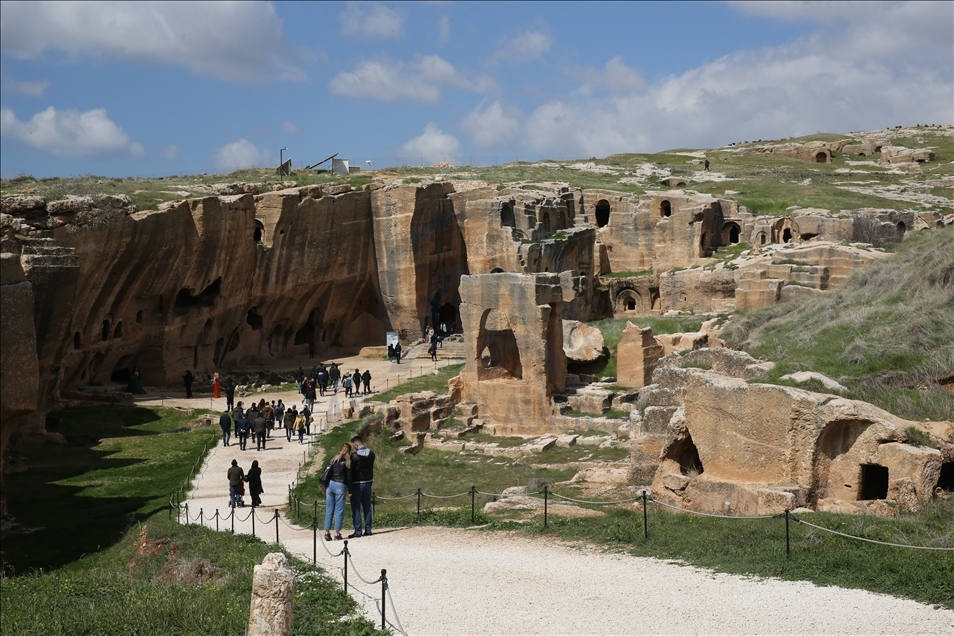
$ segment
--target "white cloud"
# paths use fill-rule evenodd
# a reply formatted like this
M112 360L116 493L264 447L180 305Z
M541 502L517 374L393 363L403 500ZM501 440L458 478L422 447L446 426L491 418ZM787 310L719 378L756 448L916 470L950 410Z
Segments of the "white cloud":
M527 30L504 43L493 55L491 59L495 61L503 60L518 64L529 62L538 59L552 47L552 37L538 30Z
M445 44L450 41L451 29L451 20L449 16L442 16L439 20L438 26L439 28L439 44Z
M160 156L170 161L175 161L179 158L178 149L176 145L169 145L167 146L160 146L158 152Z
M339 14L342 34L348 36L377 37L400 37L404 35L404 17L402 13L376 2L368 3L348 2L344 11Z
M32 97L42 97L51 83L47 80L25 81L21 82L14 79L12 76L4 75L2 85L4 90L9 92L22 94Z
M954 96L954 27L954 5L946 3L852 5L841 13L840 22L822 25L814 34L782 46L731 54L676 76L664 77L646 86L636 70L625 66L621 59L611 60L602 70L571 68L565 72L583 83L578 91L536 107L527 115L509 113L505 121L520 128L513 136L525 151L562 157L603 156L618 152L646 152L678 147L712 147L735 141L782 138L824 131L834 132L876 129L897 124L952 123ZM478 144L493 138L494 118L509 111L502 105L478 108L464 119L463 126ZM597 87L609 88L609 94L594 95ZM797 9L815 13L810 6L797 5Z
M386 58L372 61L366 60L359 62L354 71L341 73L332 79L329 85L333 94L358 98L368 98L386 102L409 101L424 103L435 103L440 99L442 87L450 87L477 93L489 93L498 91L498 84L486 74L476 75L459 70L437 55L426 56L418 55L413 62L396 61Z
M283 135L296 136L300 134L300 128L293 123L286 120L282 125L281 131Z
M36 113L30 121L19 121L12 109L4 108L0 112L0 136L11 138L31 147L58 157L99 157L111 155L126 154L136 157L145 156L143 145L131 141L123 129L109 118L105 109L96 109L81 113L76 110L57 110L52 106L43 111Z
M519 138L521 114L516 109L506 112L500 101L495 101L488 106L484 107L483 103L466 116L462 123L462 128L469 133L475 145L482 148L494 146L509 146Z
M283 79L301 80L305 73L293 65L285 42L282 22L271 3L229 2L3 2L3 21L0 25L0 52L21 59L37 59L48 50L59 50L74 58L86 56L138 63L151 63L185 67L197 74L235 82L253 82L277 75Z
M403 153L414 158L420 157L426 162L443 160L455 157L459 154L459 141L452 135L443 132L433 123L428 123L421 135L410 140L402 146Z
M216 152L214 157L217 168L224 171L272 164L272 158L269 152L257 148L254 144L243 138L235 142L225 145Z

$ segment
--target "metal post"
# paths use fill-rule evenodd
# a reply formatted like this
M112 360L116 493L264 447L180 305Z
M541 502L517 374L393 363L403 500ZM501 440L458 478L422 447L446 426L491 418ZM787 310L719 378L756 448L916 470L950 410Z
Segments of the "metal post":
M471 490L471 519L472 525L475 521L475 497L476 487L472 485Z
M317 499L316 499L313 505L314 506L314 510L313 514L314 518L317 518L317 507L318 503Z
M217 508L215 512L216 529L217 533L219 530L219 511Z
M790 557L790 529L789 525L790 521L790 510L786 508L785 512L786 532L786 555Z
M417 491L417 513L418 517L420 515L421 507L421 501L422 493L420 488L418 488Z
M313 565L316 564L317 558L317 518L313 516Z
M184 504L184 509L186 521L186 525L190 524L189 523L189 518L188 503Z
M648 539L648 532L647 509L647 495L646 490L643 490L642 493L643 510L644 532L644 539Z
M199 520L199 525L205 526L204 525L204 517L203 508L200 507Z
M230 514L231 522L231 531L234 536L235 532L235 511L234 506L231 510Z
M381 614L382 620L381 629L386 630L385 605L387 587L386 569L381 569L382 595Z
M545 499L544 514L544 527L546 528L548 525L548 485L544 485L544 495Z
M252 531L253 537L256 537L255 524L255 509L253 508L252 507L250 515L252 524Z
M342 552L344 557L344 568L343 572L344 586L344 591L347 595L348 589L348 559L349 555L348 546L348 542L346 539L344 542L344 547Z
M276 538L275 543L278 544L280 543L279 538L279 513L278 509L275 509L274 514L274 519L276 527L276 531L275 534Z

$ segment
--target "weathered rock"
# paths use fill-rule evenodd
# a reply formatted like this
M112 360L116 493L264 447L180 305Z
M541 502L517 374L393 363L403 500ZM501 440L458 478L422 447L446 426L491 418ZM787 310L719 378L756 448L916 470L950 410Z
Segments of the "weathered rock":
M779 379L786 380L792 380L799 383L804 383L813 380L818 380L827 390L843 392L848 390L845 387L822 373L803 371L784 375Z
M632 323L627 323L617 349L617 383L623 386L641 388L651 383L657 361L664 355L663 349L653 336L651 328L641 328Z
M563 320L563 347L567 360L575 362L593 362L603 357L605 348L602 332L579 321L573 320Z
M287 559L283 553L270 553L263 558L263 563L254 567L250 615L247 632L248 636L290 636L292 632L292 624L295 593L295 578L293 569L289 565Z

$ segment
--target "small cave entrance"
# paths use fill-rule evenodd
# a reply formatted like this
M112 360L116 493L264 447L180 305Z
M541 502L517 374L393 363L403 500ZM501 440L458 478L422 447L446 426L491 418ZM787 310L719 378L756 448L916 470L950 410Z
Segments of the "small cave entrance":
M74 333L73 340L73 347L77 350L81 348L81 333L78 331Z
M896 226L898 234L900 238L903 238L907 230L905 223L903 221L899 221Z
M295 333L294 342L295 345L305 345L315 342L316 329L315 318L316 311L314 309L309 315L308 321Z
M937 488L947 492L954 492L954 462L944 462L941 467L941 471L937 485Z
M728 222L723 225L722 232L722 240L723 244L738 244L740 241L741 230L739 224L732 222Z
M551 219L548 211L544 211L541 220L541 229L547 233L551 232Z
M825 164L823 163L828 163L828 157L826 153L824 152L820 152L815 155L815 162Z
M513 203L511 202L502 203L500 210L501 220L501 227L509 227L514 228L516 227Z
M181 289L178 293L175 300L174 308L179 314L198 308L209 307L213 305L221 290L222 277L219 277L197 295L192 295L189 289L185 288Z
M609 202L603 198L602 200L598 201L595 208L595 219L598 227L605 227L609 221L611 209Z
M107 341L110 336L111 328L110 321L107 319L103 321L101 336L101 341Z
M453 330L458 318L458 308L449 303L446 303L441 305L438 311L438 324L442 330L448 333Z
M256 308L253 307L248 310L246 317L246 323L250 326L252 330L261 330L263 327L263 319L261 315L257 313Z
M671 217L672 213L672 206L670 200L664 200L660 202L660 216L666 218Z
M264 226L262 222L256 219L254 222L253 241L254 243L259 244L263 243L265 235L265 230Z
M674 461L679 465L680 473L684 476L692 478L704 472L704 468L697 449L688 431L685 437L677 440L669 449L666 454L665 459L669 459Z
M790 228L785 228L782 233L782 243L788 243L792 241L793 236L792 232Z
M118 338L122 337L124 332L123 323L121 320L116 325L114 330L113 337Z
M761 245L765 245L767 241L767 237L765 233L764 232L760 232L758 236L760 246Z
M889 481L889 470L887 467L875 464L865 464L860 467L860 478L859 499L864 500L878 500L887 498Z
M128 383L131 377L131 372L132 356L123 356L117 363L111 373L110 380L111 382L122 383Z
M506 316L496 309L485 310L481 323L477 341L478 361L477 359L478 380L505 379L522 379L522 363L515 335Z
M143 320L144 314L143 310L138 310L136 316L135 321L137 324L141 324Z
M504 269L499 267L495 267L489 272L492 274L500 273L504 273Z
M639 293L632 289L624 289L617 295L616 302L617 310L621 312L635 312L640 306L640 297Z

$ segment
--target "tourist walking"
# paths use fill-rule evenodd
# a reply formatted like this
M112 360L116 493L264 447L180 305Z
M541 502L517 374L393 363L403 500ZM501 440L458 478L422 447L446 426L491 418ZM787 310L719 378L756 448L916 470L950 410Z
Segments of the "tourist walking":
M247 415L242 414L236 422L236 434L238 438L240 450L245 452L246 448L251 426Z
M344 389L346 398L350 398L352 395L352 391L353 381L350 375L345 375L342 382Z
M302 383L304 379L304 371L300 365L295 375L297 388L300 393L302 388Z
M256 437L256 449L257 451L266 449L267 430L267 424L263 415L258 411L255 418L252 422L253 431Z
M397 364L400 364L402 353L402 348L399 341L394 345L394 356Z
M436 342L432 342L429 347L428 352L433 362L438 362L437 353L437 349Z
M356 538L372 535L372 514L371 499L375 453L365 446L362 437L355 435L351 441L353 451L351 455L351 503L354 531L348 538Z
M328 386L329 378L329 374L325 367L321 366L318 371L318 375L317 380L321 396L324 396Z
M257 460L254 460L246 477L246 481L249 486L249 491L251 498L251 507L255 508L261 505L261 500L260 495L264 493L261 477L262 471Z
M293 429L298 435L298 440L300 444L303 444L304 436L308 427L307 421L307 417L304 410L301 413L297 414L293 425ZM289 442L290 440L290 434L289 436Z
M351 479L351 453L352 449L350 444L344 443L340 450L329 462L329 480L326 489L326 508L324 524L326 542L332 540L330 532L333 522L335 533L335 541L343 538L340 532L343 524L345 498Z
M329 371L329 379L336 395L338 388L341 377L341 373L339 368L335 362L332 362Z
M286 440L290 443L294 427L295 421L298 417L297 406L293 405L291 409L286 411L283 418L283 423L286 433Z
M226 382L225 391L227 404L227 408L231 411L234 407L235 387L235 382L230 378Z
M242 468L238 466L237 460L233 459L230 467L227 472L227 476L229 483L229 489L230 497L229 506L233 508L241 502L242 494L242 485L244 477L244 472Z
M317 398L316 392L315 381L310 379L306 384L305 395L305 405L309 412L313 412L314 408L314 403Z
M194 377L191 370L187 370L183 376L183 380L186 391L186 398L189 399L193 397L192 392L192 386L194 381Z
M225 410L220 417L220 427L222 431L223 446L228 447L230 444L231 431L233 423L231 416L228 410Z
M356 394L360 392L362 380L362 376L359 370L356 368L352 376L353 384L353 393Z
M369 370L367 370L362 374L361 378L364 385L364 394L370 394L371 392L370 385L372 377Z

